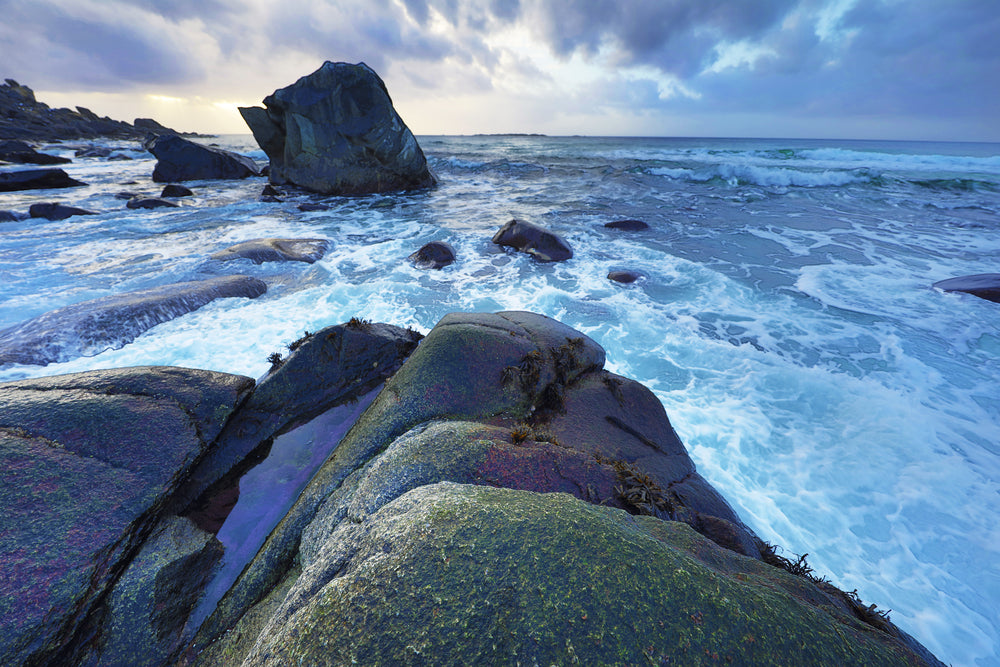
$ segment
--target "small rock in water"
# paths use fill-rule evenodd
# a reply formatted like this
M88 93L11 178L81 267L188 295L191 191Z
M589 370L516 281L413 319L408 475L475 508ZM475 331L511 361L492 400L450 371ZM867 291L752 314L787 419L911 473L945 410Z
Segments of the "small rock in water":
M182 185L170 183L163 187L160 197L184 197L191 196L194 194L192 190Z
M453 247L447 243L438 241L434 241L424 245L420 249L409 256L408 258L417 268L424 269L440 269L454 262L455 260L455 253Z
M82 148L75 151L75 157L82 157L105 158L111 155L111 149L107 147L97 146L87 146L89 147Z
M169 201L165 199L152 197L147 198L137 197L129 199L126 205L128 209L136 209L140 208L145 209L151 209L165 207L178 207L177 203Z
M979 274L953 278L935 282L933 287L950 292L964 292L991 301L1000 303L1000 274Z
M70 177L64 170L56 168L44 168L42 169L31 169L0 173L0 192L40 189L57 189L82 186L87 185Z
M606 276L609 280L623 284L630 284L635 282L642 277L638 272L627 270L622 270L618 271L612 271Z
M53 221L63 220L73 216L82 215L95 215L95 212L76 207L68 206L54 202L32 204L29 209L29 216L33 218L43 218Z
M508 222L494 235L492 242L499 245L512 247L519 251L528 253L540 261L545 262L563 261L573 257L573 252L568 243L556 234L534 224L514 219Z
M5 140L0 142L0 161L25 164L63 164L71 162L71 159L44 153L40 153L24 141L16 140Z
M643 221L632 219L624 219L611 222L605 223L605 228L617 229L627 231L640 231L649 229L649 225Z
M327 239L299 239L261 238L240 243L213 254L210 259L222 261L244 258L249 259L257 264L273 261L297 261L312 263L322 258L331 245Z
M8 222L19 221L21 218L15 212L7 210L0 210L0 222Z
M322 203L318 203L306 202L308 203L303 203L298 206L299 210L304 212L325 211L329 210L331 206Z

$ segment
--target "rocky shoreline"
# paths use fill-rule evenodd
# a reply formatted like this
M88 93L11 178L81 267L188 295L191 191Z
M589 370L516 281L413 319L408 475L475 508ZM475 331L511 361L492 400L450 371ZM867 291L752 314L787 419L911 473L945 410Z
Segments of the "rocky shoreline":
M254 665L309 664L414 664L463 662L565 664L709 663L754 664L940 664L886 618L825 582L781 564L696 470L657 399L642 385L603 370L605 352L589 338L547 317L525 312L447 315L423 340L416 332L358 320L303 336L258 384L249 378L189 369L138 367L0 384L0 438L7 475L0 549L17 576L3 579L6 624L0 644L4 664ZM274 438L384 383L384 387L314 476L206 621L198 627L187 625L226 550L215 536L238 495L240 477L266 455Z

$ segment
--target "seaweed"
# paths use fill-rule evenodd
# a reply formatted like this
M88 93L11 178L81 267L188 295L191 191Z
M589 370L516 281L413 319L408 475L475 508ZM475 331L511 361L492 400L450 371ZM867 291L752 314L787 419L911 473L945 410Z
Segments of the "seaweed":
M534 398L535 388L540 378L541 370L542 354L538 349L528 352L517 366L507 366L502 372L502 384L507 384L516 380L521 389L530 397Z
M372 324L372 320L360 319L356 317L352 317L345 325L346 327L351 329L363 331L369 329Z
M612 466L617 474L621 483L614 487L614 491L630 513L635 514L648 515L667 520L677 520L677 505L683 505L674 492L664 489L649 475L634 465L618 459L610 459L595 453L594 458L600 463Z
M310 339L314 334L306 330L303 336L298 339L287 345L287 347L290 352L294 352L296 350L304 343Z
M273 372L280 368L284 361L283 357L279 352L275 351L270 354L267 358L267 360L271 365L270 372Z

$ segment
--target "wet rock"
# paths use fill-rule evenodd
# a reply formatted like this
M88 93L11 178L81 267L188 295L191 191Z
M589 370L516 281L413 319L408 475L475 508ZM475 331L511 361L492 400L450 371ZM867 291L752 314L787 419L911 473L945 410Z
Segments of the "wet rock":
M13 211L5 210L0 210L0 222L9 222L20 221L22 218L22 216Z
M5 481L0 487L0 555L6 571L18 574L0 578L0 597L4 610L4 630L0 635L0 662L6 665L78 664L91 639L108 635L117 615L113 610L109 617L103 602L124 568L133 560L157 522L162 508L181 485L188 470L205 453L234 408L254 383L250 378L190 369L148 367L90 372L0 384L0 457ZM132 651L152 648L135 637ZM145 613L155 615L163 610L151 607ZM124 661L104 664L149 664Z
M65 205L53 202L32 204L29 209L29 216L33 218L43 218L53 221L63 220L73 216L86 215L95 215L95 212L80 208Z
M299 204L298 209L301 211L306 212L325 211L330 210L330 206L326 204L309 202Z
M544 262L563 261L573 257L573 251L566 241L556 234L537 225L516 219L507 222L494 236L492 242L499 245L512 247L519 251L528 253L538 260Z
M71 163L70 159L62 157L38 152L31 146L24 141L12 140L0 141L0 161L4 161L13 163L46 165Z
M164 186L160 196L164 198L169 197L173 197L175 198L193 196L193 191L185 186L171 183Z
M243 258L249 259L256 264L274 261L298 261L308 263L313 263L322 258L331 245L327 239L299 239L261 238L240 243L213 254L211 258L215 260L225 261Z
M169 207L178 207L177 203L162 198L150 197L133 197L126 202L126 207L130 209L151 209Z
M326 62L315 72L265 98L263 107L241 107L240 112L270 161L269 180L276 185L293 184L315 192L342 195L358 195L397 190L409 190L433 186L436 182L428 169L424 155L413 135L395 111L383 82L368 65Z
M239 179L259 175L259 170L251 158L218 148L203 145L175 135L160 135L146 142L146 148L158 159L151 178L156 182L162 182L215 179Z
M948 279L934 283L933 287L950 292L964 292L991 301L1000 303L1000 274L978 274Z
M44 169L31 169L0 173L0 192L16 191L40 189L57 189L83 186L87 184L71 178L63 169L51 168Z
M87 146L89 147L82 148L75 151L75 157L85 157L106 158L111 155L112 151L109 147L101 146Z
M624 219L605 223L604 227L626 231L641 231L649 229L649 225L643 221L631 219Z
M305 664L421 664L427 655L440 664L699 664L705 661L736 664L914 665L923 662L901 643L843 612L810 583L756 560L744 558L708 541L685 525L597 506L561 493L538 493L444 482L422 486L391 501L364 523L347 525L330 536L320 558L307 563L247 656L244 665L277 666L300 661Z
M417 251L408 256L408 260L414 263L417 268L424 269L440 269L454 262L455 260L455 253L453 247L447 243L438 241L434 241L426 244Z
M0 365L13 364L45 365L82 356L93 356L109 349L119 349L150 328L197 309L218 298L239 297L254 298L266 292L266 286L262 281L246 276L227 276L212 279L183 282L103 297L66 306L0 331Z
M606 278L612 281L624 284L630 284L635 282L642 277L638 272L627 270L610 271Z

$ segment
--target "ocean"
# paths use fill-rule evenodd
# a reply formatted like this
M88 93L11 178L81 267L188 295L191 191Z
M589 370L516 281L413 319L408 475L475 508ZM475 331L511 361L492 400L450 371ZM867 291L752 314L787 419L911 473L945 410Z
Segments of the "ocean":
M425 192L339 199L291 193L279 204L258 201L264 180L187 183L196 192L177 209L130 210L114 194L124 190L156 196L162 187L150 180L155 159L130 142L104 142L132 160L79 158L64 168L89 186L68 190L0 194L0 210L26 211L32 202L59 201L101 213L54 222L35 219L0 224L0 329L78 301L180 281L241 273L264 279L269 292L258 299L226 298L158 326L120 348L114 333L83 356L44 366L0 367L0 381L146 363L194 367L261 377L270 366L266 358L303 334L356 317L428 331L447 312L521 309L544 313L581 330L607 349L608 369L640 381L656 393L700 470L762 538L808 560L815 573L873 603L944 661L957 665L1000 665L1000 305L965 294L940 292L931 283L955 276L1000 272L1000 144L840 141L499 136L418 137L440 186ZM209 255L238 242L260 237L327 238L333 245L316 264L211 261ZM491 244L494 231L513 217L540 224L564 236L576 253L570 261L546 265ZM406 256L433 239L451 243L458 261L440 271L414 269ZM266 161L248 134L205 139ZM603 226L617 219L643 219L651 229L632 233ZM625 286L605 277L619 268L641 273L639 281ZM316 200L330 205L327 211L301 212L297 204ZM72 146L53 145L47 151L72 156Z

